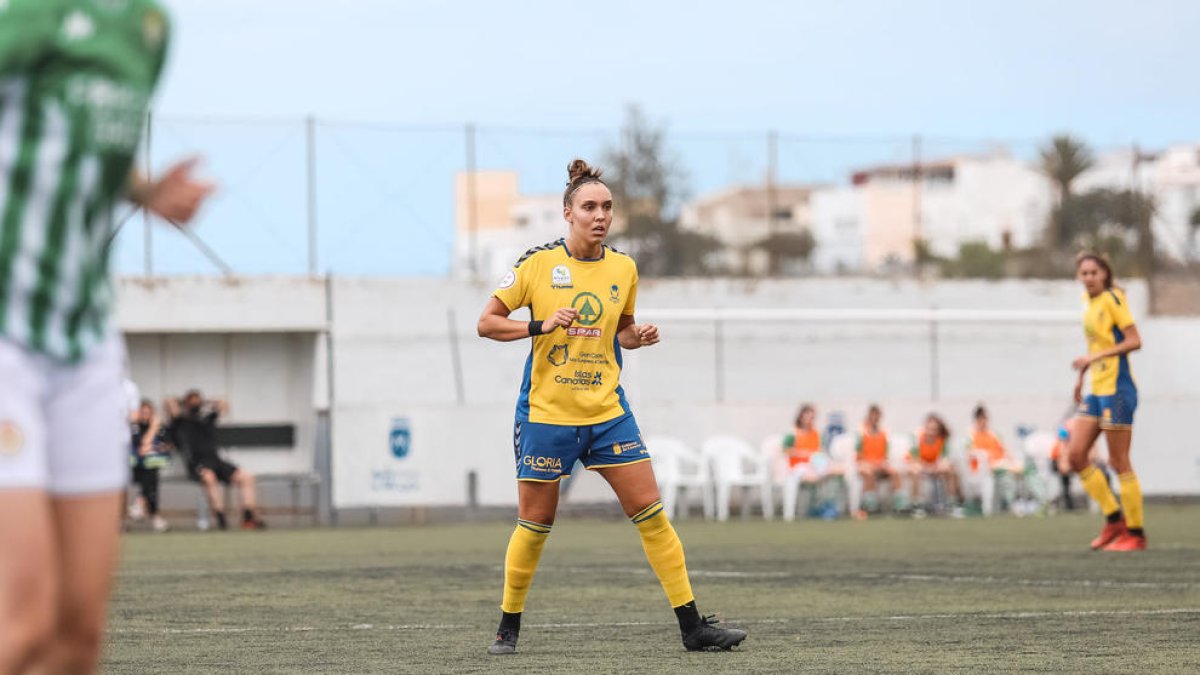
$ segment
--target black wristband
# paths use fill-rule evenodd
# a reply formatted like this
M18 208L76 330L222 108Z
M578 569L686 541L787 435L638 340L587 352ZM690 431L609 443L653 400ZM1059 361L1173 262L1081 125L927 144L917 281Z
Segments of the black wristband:
M529 333L531 337L543 334L543 322L535 320L534 321L530 321L528 325Z

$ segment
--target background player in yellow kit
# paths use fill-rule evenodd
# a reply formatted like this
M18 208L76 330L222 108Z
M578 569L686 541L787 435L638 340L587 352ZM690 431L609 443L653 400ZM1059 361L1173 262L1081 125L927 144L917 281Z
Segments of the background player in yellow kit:
M685 648L692 651L732 648L747 637L744 631L720 627L697 611L686 568L683 547L664 511L647 450L619 383L622 349L634 349L659 343L657 326L634 323L638 275L634 260L604 244L613 217L613 199L598 170L577 159L568 166L569 179L563 200L563 214L570 227L568 237L529 250L508 273L486 305L478 323L478 335L500 341L533 338L524 374L513 428L519 498L518 521L507 550L501 622L489 654L514 654L525 600L557 510L560 480L578 460L589 469L598 470L614 491L622 507L638 529L646 555L677 615ZM530 307L532 321L515 321L508 316L519 307Z
M1141 488L1129 459L1134 411L1137 406L1137 392L1127 355L1141 348L1142 343L1124 292L1115 285L1110 265L1101 255L1086 252L1077 258L1077 275L1085 290L1084 328L1088 344L1088 353L1074 360L1073 367L1080 373L1073 394L1080 405L1070 438L1069 455L1072 469L1078 472L1084 488L1100 506L1107 519L1101 534L1091 543L1092 548L1113 551L1143 550L1146 546ZM1101 431L1105 433L1110 465L1118 474L1121 497L1119 506L1102 471L1089 462L1088 453ZM1091 393L1084 397L1082 393L1085 373L1091 371Z

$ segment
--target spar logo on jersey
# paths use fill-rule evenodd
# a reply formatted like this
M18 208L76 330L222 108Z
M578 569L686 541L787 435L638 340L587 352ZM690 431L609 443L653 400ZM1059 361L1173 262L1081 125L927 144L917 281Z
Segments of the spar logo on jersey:
M583 326L593 326L600 320L603 315L603 305L598 296L589 292L581 292L575 296L571 303L571 307L578 312L578 323Z
M13 421L7 420L0 422L0 456L6 456L10 457L19 454L23 447L24 439L20 427Z
M569 352L568 345L565 344L553 345L547 356L548 363L556 367L560 367L566 364L569 359Z
M603 335L603 331L598 328L592 328L572 326L567 329L567 337L597 338L601 338Z

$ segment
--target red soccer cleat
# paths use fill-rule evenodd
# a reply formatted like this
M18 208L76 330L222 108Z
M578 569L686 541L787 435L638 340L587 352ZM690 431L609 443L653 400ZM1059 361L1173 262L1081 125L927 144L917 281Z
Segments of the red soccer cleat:
M1136 535L1126 532L1115 539L1107 545L1103 547L1103 551L1116 551L1120 552L1131 551L1141 551L1146 549L1147 543L1145 537Z
M1099 536L1090 543L1093 550L1100 550L1120 537L1129 533L1123 517L1115 522L1110 523L1106 523Z

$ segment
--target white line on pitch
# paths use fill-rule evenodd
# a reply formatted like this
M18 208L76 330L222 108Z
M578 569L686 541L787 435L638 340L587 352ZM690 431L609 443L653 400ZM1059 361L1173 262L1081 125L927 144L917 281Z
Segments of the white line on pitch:
M1192 589L1200 587L1198 582L1171 582L1073 579L1039 579L960 575L862 573L864 574L842 576L834 574L810 579L814 584L853 578L906 582L935 582L990 585L1006 585L1044 587L1123 588L1146 589ZM122 578L153 578L262 575L279 574L337 572L384 569L379 566L360 568L263 568L152 570L125 570L118 575ZM795 578L800 581L806 581L806 575L792 572L713 570L689 570L689 576L697 578L762 579ZM650 575L651 569L639 567L602 567L606 572L623 574ZM543 572L595 572L597 567L572 566L568 567L550 567ZM482 566L499 573L503 571L502 566L487 565Z
M942 582L993 585L1010 585L1064 587L1140 588L1145 589L1183 589L1195 587L1199 584L1187 582L1155 582L1108 580L1066 579L1034 579L957 575L915 574L876 574L866 573L858 576L865 579L875 579L903 581Z
M1036 611L988 613L957 613L910 615L832 617L818 617L810 620L825 622L904 621L949 619L960 620L983 619L1016 619L1061 618L1099 616L1142 616L1200 614L1200 608L1174 608L1170 609L1134 610L1073 610L1049 612Z
M951 613L900 615L874 615L827 617L797 617L790 619L750 619L732 621L737 625L756 625L811 621L833 623L866 622L896 622L938 620L1008 620L1052 618L1179 615L1200 614L1200 608L1172 608L1139 610L1083 610L982 613ZM485 630L479 626L463 624L371 624L363 623L346 626L240 627L231 626L192 628L111 628L108 633L126 635L187 635L255 633L285 633L375 631L383 632L433 630ZM638 627L675 625L664 621L643 621L639 622L551 623L531 623L526 627L549 629Z

